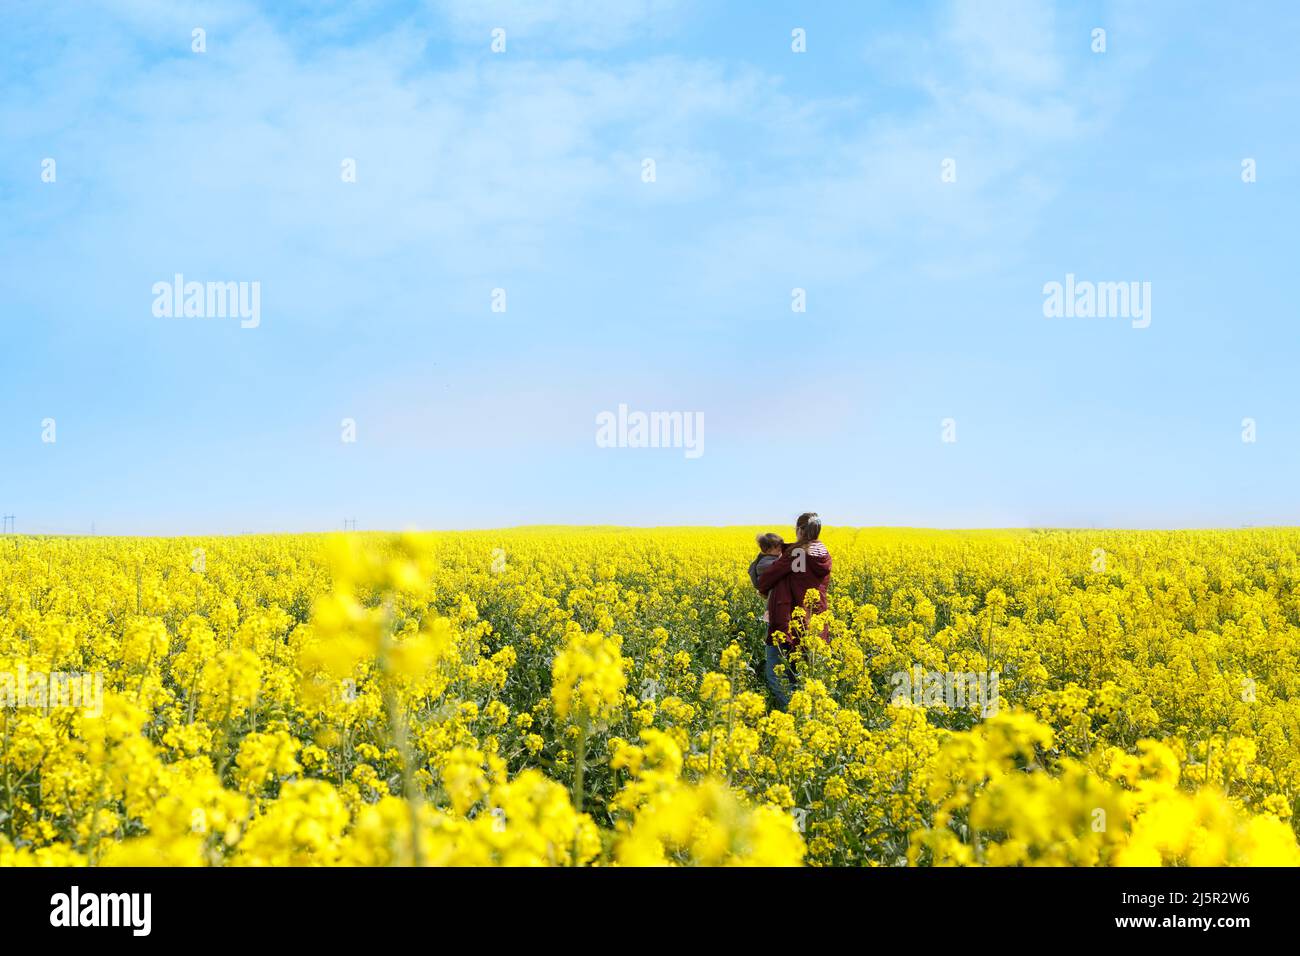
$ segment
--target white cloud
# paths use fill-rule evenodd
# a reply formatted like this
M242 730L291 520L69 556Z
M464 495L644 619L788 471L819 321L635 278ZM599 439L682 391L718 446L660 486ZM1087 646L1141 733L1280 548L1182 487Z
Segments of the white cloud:
M862 95L798 98L757 68L666 56L614 61L482 56L431 66L428 35L398 28L349 47L296 48L285 29L247 7L230 8L207 57L179 54L144 66L130 43L117 38L97 64L81 52L106 42L100 24L77 22L63 51L83 84L76 117L66 96L48 84L31 104L3 108L6 127L22 131L42 116L62 116L60 149L95 187L80 213L89 234L114 234L138 263L208 262L281 274L311 322L340 321L360 308L408 313L407 297L435 287L444 302L462 306L498 277L580 264L590 244L640 218L672 230L671 243L636 248L658 260L636 266L679 275L676 294L719 316L748 307L769 282L852 278L880 268L951 277L1015 256L1054 193L1040 162L1099 122L1093 105L1067 83L1052 14L1043 5L959 3L946 14L932 47L918 54L885 36L876 42L871 64L925 97L907 112L882 113ZM574 30L610 40L670 18L674 3L507 2L447 4L447 14L460 28L501 15L534 32ZM138 0L115 11L156 44L155 0ZM355 281L328 293L306 281L324 263L347 263ZM939 183L939 163L950 155L958 162L958 186ZM358 161L358 184L341 185L338 166L344 157ZM638 177L645 156L658 163L658 182L647 188ZM393 280L415 270L414 286Z
M434 6L443 13L462 39L482 38L485 45L492 29L500 27L506 30L508 39L539 40L562 48L593 49L612 47L628 41L661 34L670 28L682 5L681 0L524 0L433 0Z

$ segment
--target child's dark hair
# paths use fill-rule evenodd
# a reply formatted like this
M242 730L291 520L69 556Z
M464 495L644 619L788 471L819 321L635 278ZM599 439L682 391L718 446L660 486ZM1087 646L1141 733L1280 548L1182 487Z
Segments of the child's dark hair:
M784 539L778 534L769 532L757 535L756 541L761 551L766 551L784 546Z

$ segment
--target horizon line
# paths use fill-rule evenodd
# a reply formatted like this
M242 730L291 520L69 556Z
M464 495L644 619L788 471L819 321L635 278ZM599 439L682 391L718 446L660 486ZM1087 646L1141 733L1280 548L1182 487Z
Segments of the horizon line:
M755 523L640 525L636 524L542 523L466 528L425 528L417 527L361 529L289 530L193 533L85 532L33 532L13 531L0 534L0 539L82 539L101 538L124 539L172 539L294 536L438 534L478 534L549 530L602 531L749 530L781 526ZM864 525L842 524L824 526L823 533L842 531L886 531L960 533L1128 532L1141 533L1174 533L1300 530L1300 525L1276 524L1206 525L1188 526L1114 526L1048 525L996 526Z

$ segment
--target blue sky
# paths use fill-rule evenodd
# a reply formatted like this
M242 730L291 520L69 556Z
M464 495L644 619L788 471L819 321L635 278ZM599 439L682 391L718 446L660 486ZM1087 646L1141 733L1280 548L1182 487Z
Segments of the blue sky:
M1300 410L1295 224L1300 217L1299 10L1290 4L787 3L559 0L190 2L186 1L8 3L0 43L0 295L6 334L0 358L0 508L24 531L156 534L359 528L455 528L550 523L785 525L803 509L849 525L1185 527L1299 523ZM1151 321L1043 317L1043 286L1070 273L1082 280L1151 282ZM595 417L618 406L701 413L705 451L596 447ZM152 285L179 273L193 280L261 283L261 322L154 316ZM793 288L806 289L807 312L791 311ZM806 30L806 53L791 51L792 29ZM356 442L341 441L342 419L356 420ZM1242 442L1242 419L1255 419L1257 441ZM191 51L194 28L206 30L206 53ZM494 288L506 289L506 312L491 311ZM505 29L506 52L491 51L493 29ZM1256 161L1257 182L1241 181L1245 158ZM941 441L945 418L956 421L956 442ZM356 182L343 182L343 160L356 160Z

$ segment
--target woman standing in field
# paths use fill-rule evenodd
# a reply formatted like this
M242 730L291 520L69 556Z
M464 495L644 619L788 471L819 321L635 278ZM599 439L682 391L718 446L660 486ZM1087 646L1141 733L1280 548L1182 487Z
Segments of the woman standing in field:
M822 524L818 513L800 514L796 521L796 544L785 547L781 556L758 575L758 590L768 598L768 631L764 675L780 709L784 710L788 703L795 673L790 654L799 644L804 626L801 620L792 621L794 606L808 607L809 614L821 613L827 609L827 588L830 580L832 559L825 545L819 540ZM816 590L817 596L811 606L805 603L809 592ZM783 674L777 674L777 666L783 666ZM828 639L824 629L821 638Z

